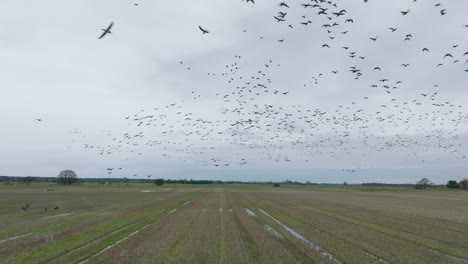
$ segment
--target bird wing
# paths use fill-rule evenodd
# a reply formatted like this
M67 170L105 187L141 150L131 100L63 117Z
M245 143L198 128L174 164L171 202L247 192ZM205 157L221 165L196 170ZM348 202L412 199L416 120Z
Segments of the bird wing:
M202 32L207 32L207 30L203 29L200 25L199 28Z
M98 38L98 39L102 39L107 33L107 31L104 31Z
M110 25L104 30L103 30L104 32L100 35L98 39L101 39L102 38L109 33L114 24L113 20Z

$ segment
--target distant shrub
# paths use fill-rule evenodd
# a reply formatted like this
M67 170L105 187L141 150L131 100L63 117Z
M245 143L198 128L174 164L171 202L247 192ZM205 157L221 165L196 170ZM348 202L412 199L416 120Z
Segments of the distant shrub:
M278 183L273 183L273 186L276 187L280 187L280 184Z
M448 188L452 188L456 189L460 188L458 182L454 180L450 180L447 182L447 186Z
M157 179L153 182L158 186L160 186L164 185L165 182L164 179L160 178L161 179Z

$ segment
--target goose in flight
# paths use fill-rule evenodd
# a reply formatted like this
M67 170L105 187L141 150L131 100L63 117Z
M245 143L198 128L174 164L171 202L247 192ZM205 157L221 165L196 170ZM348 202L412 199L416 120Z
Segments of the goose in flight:
M199 28L203 33L204 34L210 33L208 30L204 29L200 26L199 27Z
M100 29L104 31L103 32L98 39L101 39L108 34L109 34L113 33L111 32L111 28L113 27L114 22L110 22L112 23L105 29Z

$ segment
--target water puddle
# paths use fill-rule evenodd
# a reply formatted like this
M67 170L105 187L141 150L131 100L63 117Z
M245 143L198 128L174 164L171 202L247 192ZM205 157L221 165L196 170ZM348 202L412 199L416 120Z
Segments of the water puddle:
M270 226L266 224L265 223L264 228L265 230L274 236L278 238L284 239L283 238L283 236L278 232Z
M326 257L332 261L336 264L341 264L341 262L335 257L331 254L327 252L318 245L312 241L308 240L300 234L291 228L287 226L263 210L259 208L258 209L258 210L270 218L281 226L288 232L295 237L300 240L307 245L321 253L322 255Z
M252 211L246 208L245 209L248 215L252 216L253 217L257 217L255 213Z
M2 240L0 240L0 244L5 242L15 240L31 235L33 233L28 233L21 235L17 236Z

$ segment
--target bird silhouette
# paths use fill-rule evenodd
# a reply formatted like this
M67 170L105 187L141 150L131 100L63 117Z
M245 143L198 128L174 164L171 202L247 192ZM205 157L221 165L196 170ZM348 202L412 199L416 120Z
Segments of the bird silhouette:
M20 208L23 209L21 210L27 211L30 205L29 203L25 206Z
M109 26L105 29L100 29L104 32L97 38L100 39L101 39L108 34L111 34L112 33L111 30L114 24L114 22L111 22Z
M289 4L288 6L284 1L279 4L280 7L284 7L289 8Z
M206 34L210 33L208 30L204 29L200 26L199 25L199 29L203 32L201 33Z

